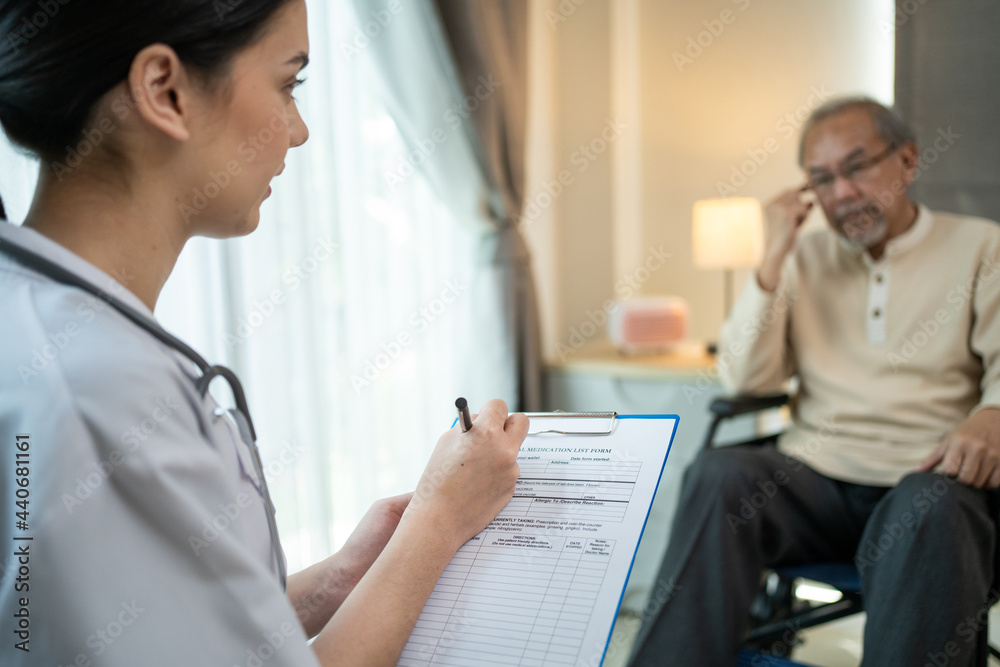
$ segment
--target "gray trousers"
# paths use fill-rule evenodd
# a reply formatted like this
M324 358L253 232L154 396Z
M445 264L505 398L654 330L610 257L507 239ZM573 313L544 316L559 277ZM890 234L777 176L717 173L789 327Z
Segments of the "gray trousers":
M937 473L915 473L904 477L896 487L861 486L828 478L772 447L734 447L707 450L685 472L680 503L666 553L632 656L633 666L728 667L735 664L740 642L746 631L749 608L765 567L853 560L860 570L866 620L863 666L951 667L978 664L978 632L986 626L986 611L999 596L996 587L998 492L974 489Z

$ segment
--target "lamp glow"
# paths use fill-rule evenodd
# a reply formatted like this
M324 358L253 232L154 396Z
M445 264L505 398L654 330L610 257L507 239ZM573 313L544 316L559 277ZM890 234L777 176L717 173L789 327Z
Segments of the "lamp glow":
M763 254L763 223L760 203L755 198L741 197L702 200L696 201L693 206L692 245L694 266L703 269L725 269L724 316L728 317L732 302L732 269L757 266Z
M695 201L693 208L693 253L695 266L702 269L730 269L756 266L763 253L763 225L761 207L757 199L744 197L726 198Z

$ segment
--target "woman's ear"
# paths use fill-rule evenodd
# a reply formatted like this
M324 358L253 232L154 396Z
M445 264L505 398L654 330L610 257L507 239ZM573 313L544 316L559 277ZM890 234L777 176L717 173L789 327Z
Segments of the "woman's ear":
M186 141L190 136L194 91L191 80L174 50L165 44L153 44L140 51L133 60L128 77L128 85L140 117L150 125L177 141Z

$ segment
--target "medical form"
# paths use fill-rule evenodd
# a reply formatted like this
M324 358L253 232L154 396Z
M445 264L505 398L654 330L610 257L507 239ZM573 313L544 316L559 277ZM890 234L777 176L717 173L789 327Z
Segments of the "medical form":
M402 667L447 666L599 666L603 660L624 588L677 424L677 416L596 416L551 414L531 415L530 431L519 453L520 474L513 499L488 527L462 546L445 570L417 622L398 663Z

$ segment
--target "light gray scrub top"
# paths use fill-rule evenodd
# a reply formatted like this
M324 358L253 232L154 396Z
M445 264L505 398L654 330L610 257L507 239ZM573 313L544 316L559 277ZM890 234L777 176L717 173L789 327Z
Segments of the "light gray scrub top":
M98 299L29 270L0 253L0 573L0 665L159 665L264 666L317 664L297 617L280 587L262 497L251 480L252 464L235 424L210 397L201 398L195 386L197 367ZM61 265L152 318L152 312L115 279L35 231L0 222L0 235ZM28 478L27 516L18 516L18 479ZM17 460L19 436L28 436L27 456ZM24 637L27 632L29 653L16 648Z

